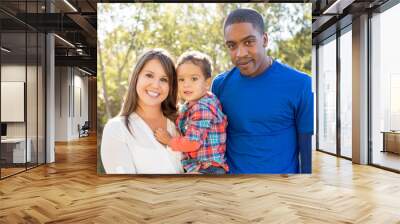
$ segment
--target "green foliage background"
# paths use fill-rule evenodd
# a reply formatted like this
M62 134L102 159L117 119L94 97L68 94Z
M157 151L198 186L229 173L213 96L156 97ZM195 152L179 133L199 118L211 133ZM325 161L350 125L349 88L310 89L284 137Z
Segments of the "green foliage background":
M270 41L267 53L296 68L309 74L311 73L311 3L297 4L236 3L200 4L175 4L133 3L114 4L98 4L98 11L98 133L101 137L101 131L108 119L117 115L128 85L128 78L133 69L136 59L145 49L158 47L166 49L176 57L188 50L198 50L211 56L213 60L214 76L232 67L223 38L223 20L229 12L236 8L241 7L253 8L262 14L265 20L265 30L269 33Z

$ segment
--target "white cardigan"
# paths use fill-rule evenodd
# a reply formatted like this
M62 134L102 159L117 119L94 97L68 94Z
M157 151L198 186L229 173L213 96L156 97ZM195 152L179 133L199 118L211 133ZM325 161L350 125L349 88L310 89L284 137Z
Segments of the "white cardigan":
M101 150L101 157L103 165L107 174L172 174L183 173L183 169L181 163L181 153L173 151L168 147L164 146L155 139L153 132L140 116L133 112L129 117L129 121L132 134L129 132L124 123L124 117L118 116L108 121L104 128L102 137ZM177 135L174 123L167 118L167 131L173 136Z

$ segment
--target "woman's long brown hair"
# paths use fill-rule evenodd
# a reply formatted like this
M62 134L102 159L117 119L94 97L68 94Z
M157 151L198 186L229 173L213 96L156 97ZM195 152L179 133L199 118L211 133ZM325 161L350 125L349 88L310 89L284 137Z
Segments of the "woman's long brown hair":
M130 114L136 111L138 104L138 97L136 89L139 74L147 62L154 59L158 60L161 64L164 70L168 77L169 83L169 92L167 98L162 102L161 107L163 114L168 118L173 121L176 119L177 107L176 109L177 93L177 77L174 62L172 58L169 53L165 50L161 49L153 49L147 51L140 56L138 61L130 78L128 89L119 115L124 117L124 122L129 132L132 134L131 130L129 126L129 118Z

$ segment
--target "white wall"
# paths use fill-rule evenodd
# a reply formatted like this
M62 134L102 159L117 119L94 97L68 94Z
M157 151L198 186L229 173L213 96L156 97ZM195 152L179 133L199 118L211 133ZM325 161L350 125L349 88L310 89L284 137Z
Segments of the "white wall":
M2 82L24 82L26 87L26 100L24 100L20 109L23 117L26 111L26 120L19 122L7 122L7 137L14 138L24 138L25 134L32 144L28 147L31 148L32 161L36 162L36 158L38 158L40 163L44 163L45 144L44 139L44 111L43 113L44 105L44 87L43 78L44 74L42 72L41 66L35 66L13 63L15 64L3 64L1 67ZM1 112L16 113L15 108L2 106ZM19 90L20 94L24 94L24 90ZM2 95L2 98L8 96ZM25 96L21 97L25 99Z
M69 67L56 67L56 83L55 104L56 130L55 141L70 141L79 137L78 128L78 123L81 127L88 118L88 78L83 76L81 72L75 68Z
M78 123L81 127L83 125L85 121L88 121L88 78L86 77L81 76L82 74L80 71L75 69L74 72L74 84L73 82L74 88L74 93L73 91L74 96L70 96L74 98L74 106L72 116L73 114L71 135L75 137L78 137L78 128L77 130Z
M4 65L4 63L1 67L1 81L16 81L25 82L26 69L25 65L12 64L8 64ZM26 126L25 122L7 122L7 136L10 137L25 137L25 126ZM27 66L28 72L33 69L32 66ZM1 108L1 110L6 110L9 108ZM28 92L28 96L30 95Z
M68 107L69 107L68 102L69 98L68 93L69 80L68 71L68 67L56 67L55 70L55 141L68 141L68 134L67 136L68 130Z
M25 88L25 82L9 82L1 81L1 122L24 122L25 120L24 116ZM35 107L36 109L36 104Z

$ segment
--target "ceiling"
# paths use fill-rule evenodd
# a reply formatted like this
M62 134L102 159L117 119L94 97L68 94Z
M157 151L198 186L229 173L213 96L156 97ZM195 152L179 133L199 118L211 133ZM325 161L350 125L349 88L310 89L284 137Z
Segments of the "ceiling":
M36 33L51 32L57 34L55 37L55 60L56 66L76 66L85 70L94 75L96 74L97 18L97 0L47 0L47 6L45 0L36 0L32 1L20 0L0 0L0 21L2 33L2 45L13 50L7 56L7 60L16 60L25 56L29 59L36 54L38 45L40 50L44 45L40 43L36 44ZM25 38L25 32L27 32L26 39ZM29 33L35 33L35 35Z
M352 23L352 19L364 13L373 12L390 0L312 0L312 28L313 44L316 44L334 34L337 30L345 27Z

